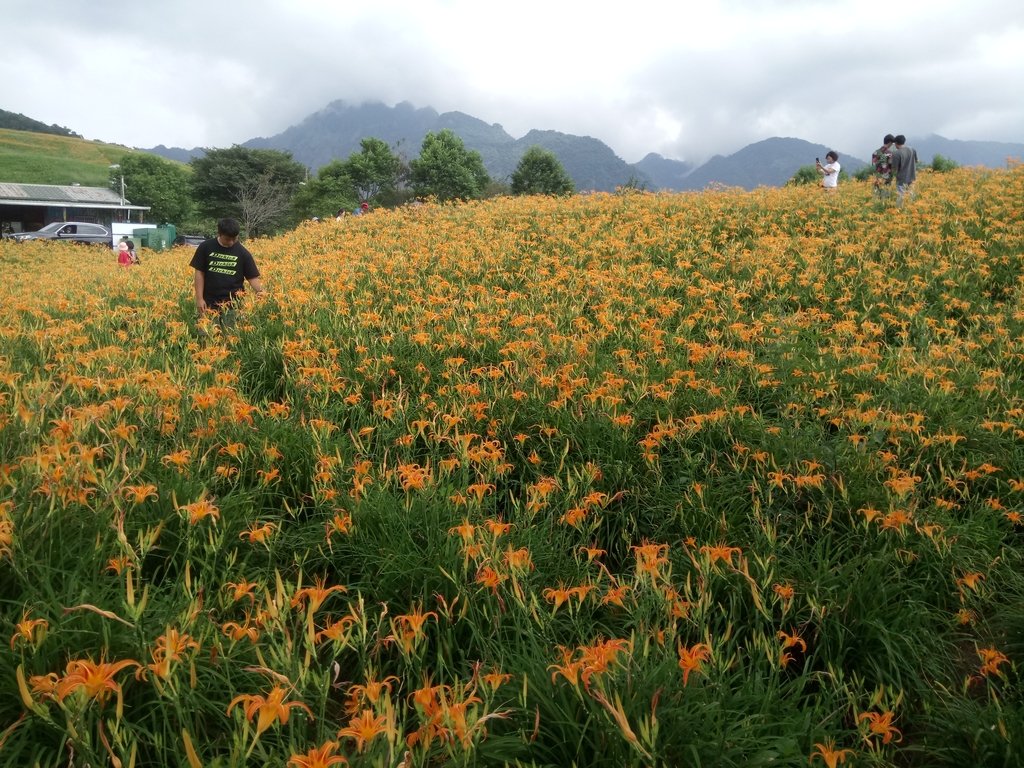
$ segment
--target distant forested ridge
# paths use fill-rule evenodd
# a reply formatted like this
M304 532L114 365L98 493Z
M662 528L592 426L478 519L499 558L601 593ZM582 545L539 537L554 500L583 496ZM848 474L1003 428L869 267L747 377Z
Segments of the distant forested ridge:
M79 138L83 138L81 134L76 133L65 127L54 124L50 126L21 114L0 109L0 129L7 129L49 134Z

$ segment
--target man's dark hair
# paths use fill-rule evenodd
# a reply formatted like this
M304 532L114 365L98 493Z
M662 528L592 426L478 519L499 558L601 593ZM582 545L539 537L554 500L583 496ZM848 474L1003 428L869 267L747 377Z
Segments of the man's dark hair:
M896 136L894 140L897 146L903 146L906 142L906 137L901 134Z
M217 234L232 238L238 238L240 231L240 227L238 222L232 218L221 218L217 224Z
M835 151L830 151L826 153L826 159L830 158L834 162L838 161L839 157Z
M883 144L889 144L894 142L895 141L895 137L891 134L886 134L884 138L883 139Z

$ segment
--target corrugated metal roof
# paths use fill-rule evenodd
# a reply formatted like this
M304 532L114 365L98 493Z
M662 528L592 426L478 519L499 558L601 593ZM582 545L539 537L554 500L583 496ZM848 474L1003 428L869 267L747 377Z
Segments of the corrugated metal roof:
M118 193L106 188L66 185L23 184L8 182L0 182L0 203L7 201L13 202L26 200L45 201L52 204L71 203L102 203L120 205L121 199Z

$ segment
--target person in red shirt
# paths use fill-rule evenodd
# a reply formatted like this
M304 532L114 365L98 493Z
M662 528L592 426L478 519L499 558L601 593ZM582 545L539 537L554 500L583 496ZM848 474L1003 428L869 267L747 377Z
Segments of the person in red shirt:
M122 267L128 267L132 266L133 262L128 246L126 242L121 242L118 246L118 264Z

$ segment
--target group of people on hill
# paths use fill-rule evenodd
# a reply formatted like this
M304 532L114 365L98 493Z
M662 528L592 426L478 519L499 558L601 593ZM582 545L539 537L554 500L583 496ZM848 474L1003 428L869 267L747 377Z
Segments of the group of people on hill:
M905 135L886 134L883 139L883 144L872 155L871 161L875 171L874 184L876 195L883 200L891 197L891 184L895 179L898 204L902 206L905 199L909 201L913 195L913 185L916 179L916 168L918 160L916 150L906 145Z
M914 149L906 145L906 139L904 135L885 134L882 145L872 155L871 162L874 167L874 180L875 194L882 200L888 199L891 195L891 184L895 179L898 205L912 197L913 191L912 187L916 179L917 153ZM822 186L827 191L835 191L838 186L838 178L841 167L837 153L830 150L825 157L826 161L824 165L816 157L816 169L822 176Z

